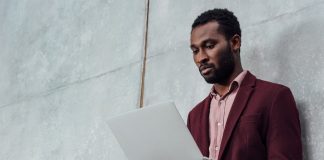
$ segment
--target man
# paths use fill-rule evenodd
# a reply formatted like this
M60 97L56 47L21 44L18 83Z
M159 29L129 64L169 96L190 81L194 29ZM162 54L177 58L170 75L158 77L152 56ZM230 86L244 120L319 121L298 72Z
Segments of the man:
M240 59L241 31L238 21L234 14L226 9L214 9L205 12L198 16L192 25L191 38L191 47L194 61L203 77L207 83L213 84L210 94L201 102L192 109L188 116L188 127L199 148L204 156L214 159L223 160L302 160L301 133L298 111L291 91L285 86L257 79L249 71L243 70Z

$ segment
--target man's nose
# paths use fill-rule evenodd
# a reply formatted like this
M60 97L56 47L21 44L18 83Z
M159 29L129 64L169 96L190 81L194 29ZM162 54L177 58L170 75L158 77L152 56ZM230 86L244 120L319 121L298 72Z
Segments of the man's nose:
M196 62L200 64L208 62L208 57L205 51L202 50L198 52L196 56Z

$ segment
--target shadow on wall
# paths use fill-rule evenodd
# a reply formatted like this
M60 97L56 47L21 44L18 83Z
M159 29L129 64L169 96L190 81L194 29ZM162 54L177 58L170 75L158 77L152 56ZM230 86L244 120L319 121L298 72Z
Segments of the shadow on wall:
M301 126L302 135L303 151L303 158L304 160L308 160L311 159L311 149L308 147L307 142L307 135L310 135L309 130L310 123L308 120L307 122L306 115L307 117L305 109L307 105L304 103L300 101L296 100L297 106L299 110L299 115Z

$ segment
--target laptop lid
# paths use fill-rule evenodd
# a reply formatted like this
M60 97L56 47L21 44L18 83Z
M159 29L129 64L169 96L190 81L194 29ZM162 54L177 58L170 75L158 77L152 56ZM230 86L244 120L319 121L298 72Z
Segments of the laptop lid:
M108 121L108 124L116 138L129 160L199 160L203 157L199 149L186 126L176 107L173 102L169 102L145 107L113 118Z

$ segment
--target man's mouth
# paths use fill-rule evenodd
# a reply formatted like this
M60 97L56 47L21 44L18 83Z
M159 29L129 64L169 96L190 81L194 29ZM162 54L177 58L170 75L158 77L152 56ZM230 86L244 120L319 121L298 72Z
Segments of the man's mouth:
M205 75L212 71L212 67L210 66L202 66L198 69L200 70L201 74Z
M201 72L204 76L205 75L211 72L212 68L210 66L209 68L205 68L201 70Z

